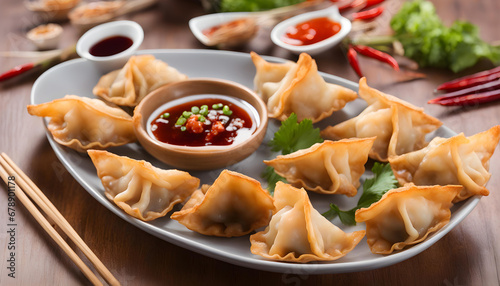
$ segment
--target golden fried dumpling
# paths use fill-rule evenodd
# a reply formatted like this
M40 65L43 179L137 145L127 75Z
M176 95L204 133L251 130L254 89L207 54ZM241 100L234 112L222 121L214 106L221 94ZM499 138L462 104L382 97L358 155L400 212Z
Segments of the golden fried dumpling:
M187 79L186 75L182 74L172 67L150 55L140 55L131 57L122 69L113 71L101 77L98 83L93 89L94 94L108 101L121 106L136 106L148 94L159 87L166 84Z
M177 204L182 202L194 192L199 186L200 180L183 171L175 170L163 170L152 166L149 162L143 161L139 161L123 156L119 156L106 151L92 150L87 151L97 170L97 174L101 181L104 187L106 197L122 209L128 214L143 221L150 221L164 216Z
M425 135L439 128L443 124L439 120L424 113L423 109L415 107L409 103L387 94L381 92L368 86L366 82L366 78L361 78L359 82L359 95L368 103L368 107L357 116L341 123L337 125L328 127L320 133L325 138L336 140L343 138L351 138L355 137L362 138L377 136L370 154L370 158L381 161L387 162L389 157L399 155L418 150L426 146Z
M305 189L325 194L344 194L351 197L355 195L360 184L359 180L365 169L364 165L368 159L368 154L373 144L375 137L363 139L345 139L338 141L326 141L287 155L281 155L274 159L263 162L275 169L276 173L285 178L292 184L297 187L304 187Z
M60 144L82 152L89 149L105 149L109 147L123 145L132 142L136 140L131 116L121 109L117 107L110 106L98 99L94 99L72 95L68 95L63 98L54 100L51 102L26 106L29 114L42 117L51 117L47 127L56 142Z
M292 113L296 113L299 121L307 118L317 122L329 116L335 111L342 109L348 102L357 98L356 92L342 86L325 82L318 71L316 63L308 54L304 53L301 54L297 63L284 63L280 64L268 63L255 53L252 53L252 59L256 68L256 74L254 80L256 91L267 104L269 117L278 119L282 121L286 120Z
M265 230L250 236L251 246L251 252L269 259L292 262L329 261L338 259L344 256L354 248L366 234L364 230L346 233L336 226L314 209L305 190L296 188L282 182L277 182L274 197L277 212L273 216L269 225Z
M263 189L258 181L254 179L233 171L223 170L211 187L205 187L195 192L181 210L172 214L171 218L176 220L191 230L206 235L225 237L243 236L256 229L267 225L274 210L273 200L266 190Z
M120 9L127 3L121 0L115 0L109 1L105 1L97 1L87 2L80 5L71 11L68 16L72 24L78 27L82 27L88 29L97 24L95 23L100 23L109 21L117 12Z
M426 148L396 157L390 159L390 163L396 177L401 184L412 182L417 185L446 185L450 184L463 185L464 188L455 199L454 202L461 201L475 195L488 196L489 192L485 187L491 175L489 172L489 160L493 154L500 139L500 126L494 126L488 130L466 138L463 133L447 139L439 137L434 138Z
M379 254L389 254L396 250L400 250L407 246L416 244L425 240L429 234L437 231L443 227L449 222L451 215L452 200L461 191L462 186L451 185L445 186L416 186L412 184L408 184L403 187L389 191L377 202L373 204L368 208L363 208L356 211L355 216L356 222L365 222L367 241L372 253Z
M250 54L253 62L256 68L256 73L254 79L254 87L257 94L266 102L272 94L266 93L263 89L265 83L278 83L284 78L287 73L295 64L294 62L290 61L279 63L269 62L265 60L256 53L252 51Z

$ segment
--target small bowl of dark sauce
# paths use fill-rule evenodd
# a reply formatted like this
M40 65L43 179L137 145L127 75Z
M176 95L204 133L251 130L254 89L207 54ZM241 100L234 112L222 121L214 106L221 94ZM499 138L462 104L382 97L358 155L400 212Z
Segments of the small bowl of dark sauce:
M189 79L160 87L145 97L135 109L133 120L137 137L142 146L152 155L163 162L174 167L187 170L206 170L226 167L244 159L254 152L260 145L265 135L267 127L267 109L260 97L251 90L234 82L216 79Z
M143 41L144 35L142 27L136 22L123 20L111 22L99 25L89 30L81 36L77 43L76 49L79 56L95 63L98 68L101 72L108 72L122 67L127 61L130 56L134 54Z

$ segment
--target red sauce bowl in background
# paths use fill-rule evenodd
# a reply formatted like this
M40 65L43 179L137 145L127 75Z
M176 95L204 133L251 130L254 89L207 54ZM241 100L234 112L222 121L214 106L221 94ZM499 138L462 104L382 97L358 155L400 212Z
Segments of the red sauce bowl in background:
M293 17L281 22L272 29L271 36L272 41L277 45L294 53L299 54L303 52L314 55L325 51L340 43L349 33L352 27L351 23L346 17L341 16L336 5L334 5L326 9L305 13ZM318 19L324 18L340 25L340 30L336 31L336 33L332 33L330 37L323 37L321 40L308 42L304 44L298 44L295 42L289 40L286 35L290 32L291 29L299 27L305 23L313 23Z
M260 97L250 89L237 83L219 79L200 78L185 80L162 86L146 96L134 110L133 122L138 141L146 151L159 160L173 167L185 170L208 170L222 168L236 163L251 155L261 145L266 133L268 122L267 107ZM194 100L198 100L206 95L209 99L215 95L237 104L247 111L253 121L250 133L240 140L228 145L189 146L165 143L157 139L151 130L152 123L170 107Z

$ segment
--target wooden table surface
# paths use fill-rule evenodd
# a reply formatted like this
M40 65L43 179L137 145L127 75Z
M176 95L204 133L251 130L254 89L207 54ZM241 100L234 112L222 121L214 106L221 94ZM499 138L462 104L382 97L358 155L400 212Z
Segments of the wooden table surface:
M500 151L491 158L490 169L492 176L488 184L491 196L482 198L477 207L457 227L428 249L412 258L392 266L364 272L324 275L275 273L250 269L219 261L179 247L155 237L129 224L101 205L80 186L64 168L49 145L40 119L28 115L26 110L35 76L0 89L0 151L5 152L30 176L123 285L234 285L238 284L287 285L433 285L498 285L500 281L500 225L496 219L500 211ZM85 285L89 282L35 221L19 202L15 208L16 233L15 240L15 278L8 277L8 244L10 240L7 213L7 188L3 183L0 190L0 285ZM395 95L425 109L427 113L438 118L455 131L471 135L489 128L500 123L500 110L497 103L465 108L449 108L427 105L434 88L440 83L458 76L448 71L433 69L419 70L428 76L424 79L401 82L401 76L381 63L363 58L360 63L370 85L387 93ZM205 49L188 30L188 19L204 13L198 2L185 0L162 0L156 7L123 17L138 22L145 29L145 39L140 49ZM499 0L433 0L439 14L448 25L455 19L468 19L480 28L482 38L488 41L500 40L498 21ZM1 0L0 19L0 51L35 50L23 35L38 21L18 0ZM348 65L343 48L338 47L315 57L319 70L354 81L359 79ZM270 55L296 60L296 56L272 44L265 29L256 39L239 50L245 52L253 50L264 55ZM64 36L60 44L61 48L76 42L80 32L64 22ZM0 57L0 72L28 60ZM458 74L463 75L491 67L486 62Z

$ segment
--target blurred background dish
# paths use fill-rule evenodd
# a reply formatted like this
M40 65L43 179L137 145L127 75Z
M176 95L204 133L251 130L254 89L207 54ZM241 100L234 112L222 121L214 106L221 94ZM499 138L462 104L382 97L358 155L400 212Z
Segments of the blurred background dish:
M118 0L114 1L102 1L90 2L80 5L69 13L69 17L71 24L79 28L84 31L89 29L99 24L110 21L118 17L132 12L141 10L151 6L157 3L157 0Z
M257 6L249 12L229 12L209 14L192 18L189 22L189 26L192 32L198 40L207 46L216 46L220 48L228 48L238 46L247 43L255 37L260 27L265 27L270 29L279 22L283 20L298 14L323 8L329 4L321 0L315 0L313 1L307 1L284 7L281 7L265 11L258 11Z
M27 9L35 13L46 22L57 21L62 21L68 19L68 15L70 11L80 3L80 0L32 0L30 1L25 1L24 3Z
M36 45L39 50L46 50L53 49L57 48L59 41L63 31L63 28L58 24L50 23L48 24L40 25L32 29L28 32L26 36L30 40Z

